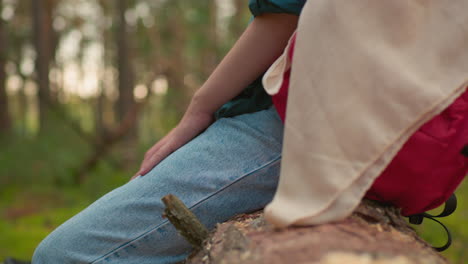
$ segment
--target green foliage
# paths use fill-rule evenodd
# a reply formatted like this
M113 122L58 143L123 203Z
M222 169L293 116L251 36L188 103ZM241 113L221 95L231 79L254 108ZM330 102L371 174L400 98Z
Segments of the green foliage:
M20 259L30 259L38 243L49 234L52 230L83 209L99 197L111 190L127 182L129 173L113 170L107 166L102 164L89 176L89 180L82 186L70 186L57 188L45 182L32 185L18 187L13 185L2 190L0 204L0 235L0 261L9 255Z
M31 215L27 215L14 219L0 219L0 232L2 235L0 238L0 259L1 259L7 256L12 256L21 259L30 259L35 248L40 241L57 226L84 208L82 207L72 207L70 208L60 208L45 210Z
M64 124L54 123L39 135L35 138L23 137L12 137L2 142L2 150L0 154L0 180L1 186L6 186L11 184L18 185L44 183L69 183L74 167L79 166L83 158L89 150L89 146Z
M56 227L83 209L89 204L107 192L128 181L130 173L103 161L87 176L87 181L81 186L72 185L72 176L75 170L89 153L90 147L68 127L59 124L52 124L45 133L41 133L37 138L19 137L12 137L1 141L2 148L0 155L0 261L6 257L11 256L21 259L30 259L38 243Z

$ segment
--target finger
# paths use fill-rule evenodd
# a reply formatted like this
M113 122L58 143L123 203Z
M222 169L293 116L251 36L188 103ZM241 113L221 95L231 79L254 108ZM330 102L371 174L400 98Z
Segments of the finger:
M170 133L165 136L150 148L145 154L145 159L147 156L150 157L157 151L165 145L168 140L169 136L172 134L172 130Z
M165 143L164 139L160 141L153 145L145 154L145 158L147 157L151 157L157 150L161 148L161 146Z
M135 174L138 175L144 176L150 170L159 163L156 157L163 155L165 154L160 152L164 151L162 149L158 149L160 150L154 152L151 156L146 156L141 165L139 171Z
M175 146L165 145L149 159L142 164L142 168L139 172L142 176L146 174L156 166L164 159L175 150Z
M159 141L154 145L145 153L144 158L137 173L133 176L132 176L131 180L137 177L138 176L143 176L143 170L146 166L144 165L149 163L149 161L154 154L155 153L165 144L167 140L167 136L165 137Z
M143 164L139 172L138 173L143 176L147 174L150 171L162 160L161 155L155 154L152 157Z
M131 181L140 176L141 176L141 175L137 173L136 175L135 173L134 177L133 175L129 181Z

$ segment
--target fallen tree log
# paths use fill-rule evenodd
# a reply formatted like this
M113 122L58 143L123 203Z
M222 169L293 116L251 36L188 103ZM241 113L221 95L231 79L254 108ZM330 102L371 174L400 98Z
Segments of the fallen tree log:
M372 264L441 264L449 262L439 254L429 245L419 237L395 208L385 206L369 201L363 201L351 216L342 221L310 227L293 227L277 230L264 220L262 212L240 215L229 221L218 225L216 229L204 243L202 249L192 255L185 263L226 264L237 264L264 263L273 264L285 263L298 264L302 263L349 264L357 263Z

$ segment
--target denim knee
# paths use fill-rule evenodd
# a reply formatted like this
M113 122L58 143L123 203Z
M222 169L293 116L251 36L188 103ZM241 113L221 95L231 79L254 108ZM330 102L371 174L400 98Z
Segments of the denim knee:
M71 256L72 252L77 252L73 250L73 245L77 238L70 234L69 235L63 234L59 235L53 232L40 243L37 247L33 255L32 264L38 264L73 263L88 263L78 256Z
M53 239L46 238L39 244L35 251L33 255L32 262L34 264L44 264L48 263L52 264L54 263L58 263L58 259L63 259L63 256L60 256L60 254L64 254L65 250L59 249L57 244L59 244L52 241L51 240Z

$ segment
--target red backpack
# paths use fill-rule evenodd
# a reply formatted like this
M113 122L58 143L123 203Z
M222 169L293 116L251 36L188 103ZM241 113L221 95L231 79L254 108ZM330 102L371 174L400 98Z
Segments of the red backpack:
M456 199L453 193L468 172L468 90L461 94L449 107L426 123L411 136L381 175L375 181L373 185L366 195L367 198L391 204L402 208L402 214L410 217L410 222L414 224L420 224L424 216L438 222L434 217L448 216L456 209ZM436 208L447 201L444 211L440 215L434 216L423 212ZM440 251L445 250L450 245L451 237L446 227L442 225L446 229L449 239L446 245L436 249Z
M468 172L468 146L468 92L465 92L455 100L449 107L426 123L412 135L380 176L374 182L366 197L384 202L388 202L402 208L402 214L406 216L417 214L436 208L448 200Z

